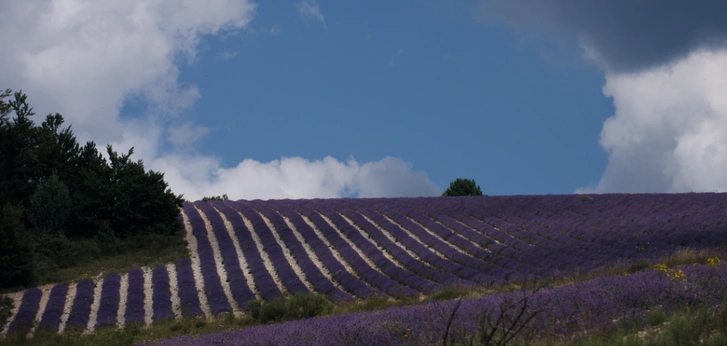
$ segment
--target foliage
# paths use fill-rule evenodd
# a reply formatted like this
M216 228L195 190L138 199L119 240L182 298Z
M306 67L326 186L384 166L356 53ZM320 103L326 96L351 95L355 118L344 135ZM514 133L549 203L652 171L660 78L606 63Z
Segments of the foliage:
M133 161L129 158L133 153L133 147L125 154L116 154L111 146L107 146L108 162L97 152L93 143L89 142L81 150L77 159L81 168L79 185L74 190L74 209L72 221L76 226L70 233L75 236L90 237L104 232L116 235L123 238L137 234L151 233L170 234L177 232L181 227L177 218L183 199L173 194L163 179L163 173L151 171L145 172L142 160ZM83 212L92 209L93 213Z
M28 208L26 212L29 220L34 226L40 229L56 232L60 231L69 213L71 202L70 195L67 187L60 181L55 171L49 178L38 182L37 187L30 199Z
M666 321L666 317L660 307L654 307L650 312L648 320L648 324L651 326L656 326L661 324Z
M82 146L78 144L70 126L63 127L64 119L60 114L49 114L39 126L30 119L34 114L24 93L7 90L0 94L0 205L10 204L24 208L25 214L18 217L21 226L29 229L31 225L35 227L32 233L36 235L37 269L47 272L70 264L77 253L73 243L88 245L86 240L93 239L104 254L118 252L118 240L148 234L172 235L180 233L181 225L177 218L183 199L169 189L162 173L145 170L142 160L132 161L133 148L124 154L116 153L110 145L106 149L106 159L96 148L95 143L89 142ZM28 272L18 267L33 259L32 253L20 251L24 259L2 263L7 267L2 274ZM2 230L17 234L9 228L19 229L18 222L3 218ZM7 287L10 283L0 279L0 288ZM3 246L18 248L7 240ZM12 281L30 283L29 279L16 279ZM54 232L49 235L41 231Z
M248 302L246 308L247 313L250 314L250 315L253 319L258 320L260 319L261 311L262 311L263 301L256 299Z
M63 233L53 232L37 232L34 238L35 242L36 254L34 267L35 271L36 279L50 275L56 272L61 268L67 268L74 265L80 260L90 259L98 256L100 252L95 244L88 244L88 242L72 241L66 237Z
M13 206L8 203L3 206L0 216L0 287L11 287L24 286L32 283L33 277L33 251L32 240L22 221L22 208Z
M65 190L69 191L71 202L70 215L63 228L65 234L72 237L93 237L101 230L108 230L122 237L143 233L172 233L180 229L176 217L183 200L169 190L161 172L145 171L142 160L132 161L133 148L124 154L116 153L110 145L106 149L108 160L96 149L95 143L89 142L82 146L78 144L70 126L62 127L65 119L59 114L51 114L37 127L30 118L35 114L27 102L27 95L16 91L13 100L6 102L0 98L0 120L0 197L4 202L19 203L28 209L30 219L39 223L37 207L29 208L35 199L38 203L57 197L60 209L65 208ZM14 111L16 115L12 120L8 118L9 111ZM53 220L49 227L58 228L58 222ZM8 91L0 96L9 97ZM38 228L48 228L41 223Z
M13 300L11 298L4 296L0 296L0 326L4 326L8 319L12 314L12 310L14 306Z
M451 287L447 287L434 293L428 297L428 300L433 301L444 301L458 298L463 297L469 294L469 290L464 288Z
M332 311L333 305L324 295L316 294L304 294L299 292L288 298L287 304L288 308L288 318L293 319L300 319L326 315Z
M474 179L468 179L458 178L451 182L449 186L444 192L441 196L483 196L482 190L476 183Z
M285 320L288 314L288 306L284 300L279 298L269 301L265 302L262 306L260 313L260 322L262 323L279 322Z
M202 200L203 202L214 201L224 201L229 200L228 195L226 194L224 194L221 196L203 197Z
M305 294L299 292L285 299L279 298L263 302L259 300L252 300L247 303L246 310L250 315L253 320L263 323L278 322L288 320L303 319L330 314L333 310L333 304L324 295L316 294Z

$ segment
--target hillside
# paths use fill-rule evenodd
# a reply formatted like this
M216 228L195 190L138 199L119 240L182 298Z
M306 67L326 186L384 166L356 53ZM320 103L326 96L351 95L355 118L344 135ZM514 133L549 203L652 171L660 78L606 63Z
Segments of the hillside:
M180 217L184 223L192 256L161 267L135 269L127 273L109 273L68 285L50 285L10 294L16 305L1 334L22 330L61 332L74 326L89 332L108 326L123 326L133 322L143 325L190 315L210 317L225 313L244 314L248 302L254 299L269 300L296 292L325 294L333 301L356 301L376 295L394 297L422 297L447 287L492 287L534 279L557 278L590 272L617 263L633 263L666 255L684 248L699 249L723 246L727 229L727 194L694 193L690 194L634 194L410 198L376 199L338 199L201 202L185 203Z
M697 264L668 270L649 269L628 275L612 275L524 294L519 290L493 294L478 298L452 299L448 301L437 301L376 311L366 311L245 328L240 330L222 330L204 335L193 334L141 343L148 346L191 345L335 345L521 345L525 346L546 345L724 345L726 341L727 314L719 307L725 305L724 291L727 286L727 265ZM491 342L482 342L483 332L491 331L497 326L501 332L493 334ZM501 342L507 334L514 337L511 343ZM504 309L505 319L498 319ZM448 342L443 342L444 335L449 335Z

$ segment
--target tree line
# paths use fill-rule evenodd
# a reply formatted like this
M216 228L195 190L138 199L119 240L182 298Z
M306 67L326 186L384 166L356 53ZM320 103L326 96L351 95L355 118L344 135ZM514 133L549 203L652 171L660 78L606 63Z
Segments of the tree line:
M128 239L150 235L174 235L182 229L177 217L183 200L181 195L176 195L169 189L162 173L145 169L142 160L132 160L133 148L125 153L118 153L108 144L105 157L91 140L83 145L78 143L70 126L65 126L62 114L48 114L39 126L33 120L34 112L28 103L26 94L8 89L0 93L0 225L0 288L18 287L32 285L39 275L92 258L121 251L121 244Z

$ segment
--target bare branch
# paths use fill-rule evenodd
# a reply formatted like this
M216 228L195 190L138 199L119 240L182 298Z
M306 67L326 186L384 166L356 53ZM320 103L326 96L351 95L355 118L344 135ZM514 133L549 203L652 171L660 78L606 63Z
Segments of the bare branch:
M458 298L456 303L451 313L447 322L445 332L443 338L443 346L447 346L449 335L450 329L453 322L456 314L461 304L462 298L461 296L460 298Z

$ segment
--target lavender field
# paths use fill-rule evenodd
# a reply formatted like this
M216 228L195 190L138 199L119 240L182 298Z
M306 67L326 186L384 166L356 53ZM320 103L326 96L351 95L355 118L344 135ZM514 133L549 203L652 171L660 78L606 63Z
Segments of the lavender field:
M721 308L727 280L727 266L693 265L680 269L684 277L676 278L660 270L649 270L630 275L606 277L528 294L520 291L496 294L478 299L453 300L368 312L362 312L248 328L238 331L229 331L199 336L187 336L145 343L146 346L190 345L441 345L450 317L455 314L450 326L450 342L456 344L477 344L476 333L484 315L494 322L498 316L505 301L515 305L525 297L529 298L525 313L534 316L527 325L527 338L533 340L585 333L602 333L612 331L629 324L644 323L655 306L667 313L681 306L707 306Z
M158 268L138 268L126 273L112 273L66 285L50 285L8 295L16 302L11 318L2 329L2 334L23 330L61 332L72 327L91 332L102 327L122 327L130 323L149 325L155 321L181 319L184 315L210 317L226 313L244 316L247 303L255 299L270 300L296 292L324 294L333 301L358 301L375 295L395 297L422 297L447 287L488 287L543 278L557 278L591 271L616 263L658 258L683 248L699 249L723 246L727 229L727 194L634 194L408 198L378 199L338 199L201 202L185 203L180 217L184 223L191 256ZM726 287L724 267L698 266L684 270L688 277L714 277L712 281L677 292L688 299L699 299L712 303ZM637 287L628 292L644 291L644 281L655 291L674 283L661 273L652 271L614 279L626 287ZM610 297L605 283L590 283L579 293L586 307L592 290L607 289L592 297ZM381 314L428 317L402 309L366 317L385 321ZM579 324L563 311L562 328L567 332ZM308 323L347 323L348 316L339 316ZM538 304L555 304L548 300L570 292L541 295ZM595 302L592 308L608 319L608 306ZM479 301L463 303L463 314L479 305ZM270 327L262 327L256 333L283 335ZM308 321L289 324L292 331ZM626 299L655 299L645 295ZM402 317L406 326L413 317Z

